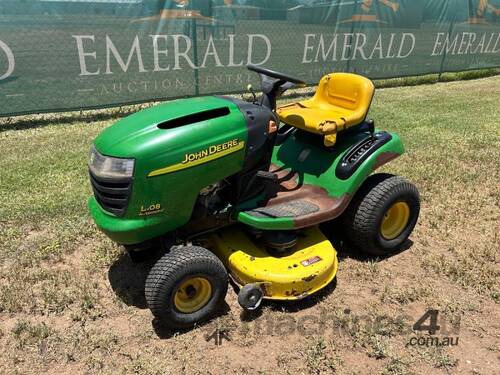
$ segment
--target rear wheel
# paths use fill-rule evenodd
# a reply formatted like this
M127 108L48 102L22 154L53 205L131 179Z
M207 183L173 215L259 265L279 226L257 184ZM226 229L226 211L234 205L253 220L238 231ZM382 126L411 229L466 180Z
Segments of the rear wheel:
M178 328L191 326L198 322L204 321L213 316L225 297L228 285L228 276L224 266L218 258L208 250L198 246L183 246L175 249L161 258L152 268L146 280L145 291L147 303L154 316L173 328Z
M344 216L344 222L348 235L352 242L365 252L376 255L385 255L398 250L406 241L414 228L418 218L420 207L420 200L417 188L411 183L401 177L388 174L376 174L369 177L362 186L349 206Z

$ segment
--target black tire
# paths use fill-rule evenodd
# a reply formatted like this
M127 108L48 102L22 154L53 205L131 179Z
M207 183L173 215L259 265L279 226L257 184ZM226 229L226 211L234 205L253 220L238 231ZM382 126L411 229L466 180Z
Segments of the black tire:
M356 194L343 216L343 220L349 239L362 251L374 255L386 255L397 251L405 243L415 226L419 215L420 207L420 199L417 187L399 176L381 173L369 176ZM409 217L404 228L395 238L387 239L382 235L381 224L388 209L398 202L405 202L409 208Z
M226 295L228 286L228 277L225 267L215 255L205 248L194 246L183 246L174 249L169 253L160 258L150 271L145 284L145 295L148 306L155 317L171 328L180 328L192 326L196 323L209 319L215 313L222 303ZM202 278L209 282L211 289L210 297L206 303L196 311L190 312L183 312L178 310L174 301L180 286L194 278Z

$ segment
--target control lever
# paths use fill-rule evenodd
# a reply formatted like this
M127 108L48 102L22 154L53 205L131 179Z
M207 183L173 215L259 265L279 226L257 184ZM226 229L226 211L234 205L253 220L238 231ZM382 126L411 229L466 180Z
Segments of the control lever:
M375 131L374 120L368 120L367 122L368 128L370 135L371 140L374 141L375 137L374 136Z
M274 173L267 171L259 170L256 175L259 178L261 178L275 182L278 180L278 176Z
M254 89L253 91L253 86L250 84L248 84L247 89L252 95L253 97L253 103L256 103L257 102L257 98Z
M249 182L243 189L243 190L239 195L238 200L242 199L241 198L241 197L245 197L247 193L252 187L254 183L257 178L261 178L267 180L269 180L273 182L277 182L278 178L279 177L275 174L271 172L262 170L258 170L254 175L253 174Z

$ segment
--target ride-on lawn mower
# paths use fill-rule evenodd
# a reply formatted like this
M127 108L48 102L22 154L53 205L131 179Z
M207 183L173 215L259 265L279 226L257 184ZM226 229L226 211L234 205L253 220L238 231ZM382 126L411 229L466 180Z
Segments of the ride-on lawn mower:
M306 85L301 80L257 66L247 66L261 77L262 95L258 99L250 86L253 102L222 96L201 97L171 101L139 112L121 120L101 133L92 146L89 164L91 184L95 195L89 201L90 211L98 227L114 241L124 245L133 259L159 248L166 252L152 268L146 280L145 291L147 303L155 317L174 328L190 326L213 315L225 298L229 276L239 289L238 300L242 307L249 310L258 308L262 299L297 300L319 291L334 279L337 269L336 250L317 225L334 220L361 250L370 254L383 255L396 251L406 240L415 226L419 212L419 194L414 185L395 175L370 173L404 152L402 142L396 134L375 130L373 121L365 119L375 90L371 80L355 74L331 73L322 78L315 94L311 99L276 108L276 100L286 89Z

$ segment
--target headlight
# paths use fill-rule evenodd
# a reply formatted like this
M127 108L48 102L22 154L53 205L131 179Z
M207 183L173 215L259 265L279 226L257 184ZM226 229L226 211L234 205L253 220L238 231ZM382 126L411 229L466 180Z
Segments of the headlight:
M105 156L99 153L93 144L90 151L89 167L90 171L97 177L110 178L123 178L132 177L134 168L135 160L131 159L118 158Z

